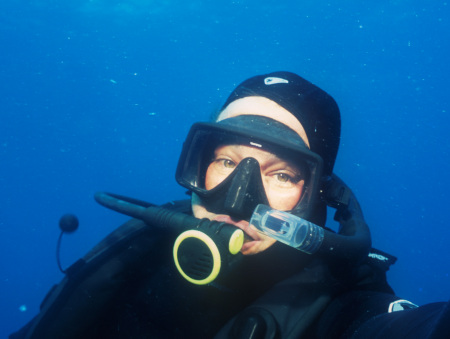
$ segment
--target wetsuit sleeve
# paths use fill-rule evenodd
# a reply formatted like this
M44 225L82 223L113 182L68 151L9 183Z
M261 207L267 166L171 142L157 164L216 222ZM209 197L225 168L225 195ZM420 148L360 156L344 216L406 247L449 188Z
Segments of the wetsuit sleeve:
M387 338L450 338L450 303L433 303L418 307L393 295L378 292L362 291L352 291L334 300L321 317L320 324L317 328L317 338L350 338L354 339ZM394 312L393 305L398 305L398 310Z
M81 259L66 270L67 276L48 293L42 304L40 313L23 329L10 337L15 338L92 338L100 336L90 336L86 334L94 329L100 315L105 314L111 309L117 295L130 277L137 278L141 273L141 267L155 267L151 261L159 254L158 250L165 238L148 231L149 227L137 220L132 219L108 236Z
M410 302L397 297L387 283L385 274L391 264L396 259L380 251L372 251L368 260L358 268L356 282L345 292L340 294L333 300L322 314L316 324L314 338L350 338L354 339L383 338L450 338L450 307L448 303L436 303L425 305L420 307Z
M446 303L445 302L428 304L417 308L409 309L388 313L383 313L370 319L363 323L356 329L351 337L353 339L397 338L418 338L439 339L450 338L450 302Z

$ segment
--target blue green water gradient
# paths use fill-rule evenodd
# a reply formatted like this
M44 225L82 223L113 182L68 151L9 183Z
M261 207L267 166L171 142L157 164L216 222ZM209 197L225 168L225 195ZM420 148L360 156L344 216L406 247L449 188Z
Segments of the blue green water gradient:
M397 256L399 260L389 273L389 280L399 296L420 304L450 298L450 269L448 260L450 167L449 156L449 5L444 1L380 1L369 4L356 1L222 1L173 1L47 0L23 1L3 0L0 4L0 87L0 250L1 255L0 300L1 337L17 329L38 313L39 304L51 286L63 277L56 266L55 253L59 216L68 212L78 214L80 231L63 239L61 261L67 267L127 218L95 204L93 194L97 191L110 191L157 203L184 198L184 190L175 184L174 171L183 140L193 121L205 120L218 109L236 84L252 75L279 70L296 72L334 95L341 109L343 125L341 147L335 171L352 187L358 196L371 229L375 247Z

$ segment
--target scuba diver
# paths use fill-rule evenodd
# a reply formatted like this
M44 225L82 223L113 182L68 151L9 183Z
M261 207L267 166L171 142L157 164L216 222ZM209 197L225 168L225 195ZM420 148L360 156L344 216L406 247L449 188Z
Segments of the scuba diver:
M334 99L321 89L290 71L254 76L237 86L213 121L194 124L185 140L176 173L176 181L190 192L190 200L174 201L159 207L142 201L108 193L98 193L95 198L101 205L134 217L113 232L65 271L66 277L51 289L41 306L40 313L10 338L351 338L450 338L450 304L445 302L419 306L396 296L386 280L386 272L397 258L372 247L370 233L355 195L333 171L340 140L340 112ZM334 208L339 227L337 233L326 226L327 207Z

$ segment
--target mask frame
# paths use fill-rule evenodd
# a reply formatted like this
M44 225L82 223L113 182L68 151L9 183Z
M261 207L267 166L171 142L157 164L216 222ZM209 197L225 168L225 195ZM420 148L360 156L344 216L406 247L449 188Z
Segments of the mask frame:
M206 190L204 186L206 171L215 149L219 145L236 143L258 148L265 150L290 161L299 162L307 169L307 175L302 196L294 209L289 212L307 220L314 208L319 191L323 162L321 157L309 149L297 133L278 121L266 117L250 115L244 115L227 119L214 123L195 123L191 128L183 145L176 172L176 179L179 184L200 196L206 207L213 205L215 201L222 200L218 195L217 191L225 192L224 186L232 182L235 177L234 172L238 169L240 164L235 169L222 183L210 190ZM215 206L212 212L220 214L228 214L226 210L221 211L220 206ZM253 210L241 214L250 216Z

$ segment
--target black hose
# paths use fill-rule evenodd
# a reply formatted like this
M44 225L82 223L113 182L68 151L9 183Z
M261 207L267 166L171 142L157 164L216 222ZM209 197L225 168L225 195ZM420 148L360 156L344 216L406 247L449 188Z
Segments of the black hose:
M198 219L193 216L159 207L143 202L147 207L137 204L141 201L116 194L101 192L97 192L94 197L98 203L108 208L118 212L143 221L148 225L164 229L169 229L179 233L183 232L189 229L199 228L206 229L211 228L216 230L212 232L226 234L232 233L238 228L233 225L207 219Z
M325 231L324 239L321 247L319 251L325 256L333 258L343 259L354 262L366 258L371 248L371 236L369 228L364 219L362 210L354 194L350 189L340 178L333 174L329 177L324 189L326 193L325 199L328 205L337 209L334 219L340 223L340 228L339 233L334 233L329 231Z
M187 229L196 227L200 222L200 220L192 216L182 213L173 211L146 203L146 207L138 203L139 200L134 199L123 196L110 193L101 192L97 192L94 197L97 202L108 208L131 217L139 219L145 222L146 224L160 228L167 229L165 228L175 229L175 231L183 231Z
M356 199L353 194L338 177L333 177L332 186L328 186L328 199L334 199L335 206L338 210L335 219L341 223L341 229L338 234L325 230L323 242L317 253L334 260L358 261L366 257L371 247L371 239L369 229L362 216L362 212ZM188 229L198 228L200 224L203 227L217 227L219 223L215 221L210 221L206 219L201 220L189 215L159 207L138 200L115 194L102 192L95 193L95 200L102 205L108 208L118 212L143 221L149 225L164 229L169 229L179 233L183 232ZM226 229L235 230L236 226L230 224L220 223L219 230ZM345 201L338 197L332 195L336 193L342 194L342 187L346 188L345 193Z

